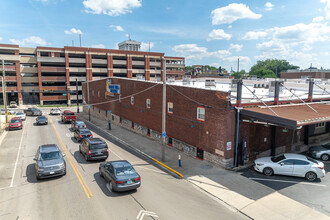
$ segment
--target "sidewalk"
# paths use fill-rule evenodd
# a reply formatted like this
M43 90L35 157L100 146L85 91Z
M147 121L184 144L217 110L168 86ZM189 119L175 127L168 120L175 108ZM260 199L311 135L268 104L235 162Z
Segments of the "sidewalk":
M235 172L218 167L207 162L190 157L174 148L167 146L165 150L165 160L164 164L179 172L184 175L184 179L188 181L195 186L197 190L203 191L236 212L240 212L252 219L300 219L329 219L329 217L315 210L285 196L265 186L242 176ZM113 136L121 140L131 146L160 161L161 144L145 136L140 135L121 127L112 124L112 130L108 131L108 122L92 116L91 123L106 132ZM76 114L88 124L88 115L83 113ZM178 159L178 155L181 155L182 166L179 168Z

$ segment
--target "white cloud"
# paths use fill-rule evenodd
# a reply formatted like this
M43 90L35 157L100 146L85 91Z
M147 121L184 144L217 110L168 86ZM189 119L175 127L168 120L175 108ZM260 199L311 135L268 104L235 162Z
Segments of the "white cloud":
M105 45L101 44L95 44L90 46L93 48L105 48Z
M84 33L80 30L75 28L71 28L70 30L66 30L64 31L66 35L67 34L82 34Z
M321 3L326 3L326 5L324 9L325 14L326 14L325 18L328 20L330 20L330 0L320 0Z
M242 50L241 49L243 48L243 45L237 44L230 44L229 51L234 51L238 52Z
M272 10L274 6L271 2L267 2L265 5L265 7L267 11L271 11Z
M226 39L224 40L229 40L231 39L231 35L226 33L225 33L223 29L215 29L210 33L209 34L209 39L208 37L207 41L216 40L221 40Z
M227 50L220 50L211 52L210 53L206 47L200 47L196 45L198 44L183 44L181 45L177 45L172 48L174 52L180 56L184 56L186 59L197 60L201 60L205 58L217 58L221 59L230 55L232 54Z
M229 25L228 28L231 29L232 27L232 25Z
M33 45L42 46L49 45L49 43L48 43L43 39L39 37L35 36L31 36L31 37L26 38L22 40L12 39L9 40L11 43L21 45Z
M121 32L125 30L120 26L118 25L111 25L109 26L113 31L118 32L116 31L121 31Z
M262 17L262 15L261 14L257 14L251 11L249 7L244 4L242 4L232 3L227 6L213 10L211 13L212 17L212 25L228 24L232 23L237 20L240 19L258 19Z
M258 40L259 38L263 38L267 36L267 33L263 31L250 31L248 32L244 35L242 39L245 40Z
M4 40L2 39L4 38L0 37L0 41Z
M249 64L251 61L249 57L245 56L234 56L230 57L227 57L223 59L232 63L236 63L237 64L239 58L240 65L241 64Z
M117 16L122 15L128 13L132 13L132 9L141 7L142 5L142 0L86 0L82 2L85 8L86 8L85 12L95 14L103 14L111 16Z
M264 42L262 43L258 43L257 45L257 49L263 51L273 52L278 51L285 51L285 47L284 44L278 41L271 40L271 41Z
M149 42L142 42L141 45L141 49L140 47L141 51L149 51ZM154 43L152 42L150 42L150 48L151 50L154 46Z
M324 18L323 16L319 16L314 18L313 17L313 22L321 22L325 19Z

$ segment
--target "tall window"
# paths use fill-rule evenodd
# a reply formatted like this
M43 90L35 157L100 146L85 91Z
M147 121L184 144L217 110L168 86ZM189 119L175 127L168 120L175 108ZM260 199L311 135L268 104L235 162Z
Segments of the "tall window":
M131 100L131 105L134 105L134 97L132 95Z
M173 102L168 102L168 111L166 111L170 114L173 114Z
M201 121L205 121L205 108L203 107L197 107L197 120Z
M151 105L151 103L150 99L146 99L146 108L150 109Z
M100 97L100 91L98 91L98 97Z

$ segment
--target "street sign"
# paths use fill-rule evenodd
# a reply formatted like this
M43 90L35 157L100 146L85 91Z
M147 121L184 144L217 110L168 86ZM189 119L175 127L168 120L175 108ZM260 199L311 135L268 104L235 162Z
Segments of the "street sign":
M166 137L166 132L163 132L162 135L162 137Z
M109 115L112 111L110 110L108 110Z
M90 106L88 106L88 109L90 109Z
M64 93L61 95L66 96L67 96L67 93Z

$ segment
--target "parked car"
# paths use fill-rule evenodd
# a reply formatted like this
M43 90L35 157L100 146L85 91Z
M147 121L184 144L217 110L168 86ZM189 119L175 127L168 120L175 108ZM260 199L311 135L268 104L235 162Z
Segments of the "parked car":
M321 160L326 161L330 159L330 142L328 143L316 146L313 146L309 148L308 153L311 156L318 159L323 159Z
M82 121L74 121L71 126L72 130L75 131L79 129L82 129L87 127L85 123Z
M26 114L22 112L18 112L14 115L24 121L25 119L26 121Z
M11 115L15 115L16 113L16 111L9 109L11 110L7 109L7 114ZM1 110L1 114L4 115L5 115L5 109L2 108Z
M64 111L61 117L62 122L64 123L76 121L77 117L74 113L74 112L67 110L65 111Z
M62 154L60 150L56 144L49 144L45 145L41 145L38 149L34 159L36 161L35 166L36 172L36 176L37 180L48 177L55 176L66 175L66 163L64 159L65 154Z
M10 101L9 107L12 108L17 108L17 103L14 101Z
M29 108L25 110L24 109L24 114L25 112L27 116L41 116L42 114L41 110L40 110L36 108Z
M48 119L44 116L38 116L36 119L36 125L47 125L48 123Z
M8 130L18 129L22 129L23 126L22 121L20 118L16 117L12 118L9 124Z
M76 130L74 134L74 138L79 142L86 138L92 138L93 136L90 130L88 129L80 129Z
M117 161L114 161L101 163L99 167L99 175L105 179L109 183L109 187L111 191L126 191L135 189L141 186L141 178L140 176L129 162L125 160L121 160Z
M256 159L254 162L255 163L254 168L255 170L268 176L275 174L293 176L301 177L305 177L309 181L314 181L318 178L321 178L325 176L324 164L321 162L301 154L294 154L289 153L271 157L265 157Z
M79 152L85 157L86 161L91 160L105 160L107 159L109 154L109 150L107 145L106 142L99 138L87 138L89 139L84 139L80 145L79 146Z
M58 109L54 108L50 110L50 115L60 115L61 113L60 109Z

